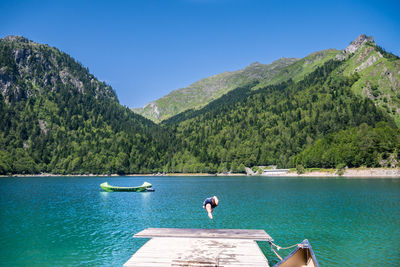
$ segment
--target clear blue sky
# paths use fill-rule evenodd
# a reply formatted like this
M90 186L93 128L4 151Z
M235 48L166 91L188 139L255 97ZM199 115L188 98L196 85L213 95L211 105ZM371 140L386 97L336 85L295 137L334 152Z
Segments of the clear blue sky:
M292 1L242 0L176 0L108 1L62 0L36 1L2 0L0 4L0 38L10 35L22 35L34 41L56 47L72 56L88 68L95 76L111 85L117 93L121 104L130 107L139 107L166 94L175 89L184 87L198 80L218 73L240 69L253 62L269 63L281 57L303 57L313 52L329 48L343 49L360 34L373 35L377 44L400 56L400 1Z

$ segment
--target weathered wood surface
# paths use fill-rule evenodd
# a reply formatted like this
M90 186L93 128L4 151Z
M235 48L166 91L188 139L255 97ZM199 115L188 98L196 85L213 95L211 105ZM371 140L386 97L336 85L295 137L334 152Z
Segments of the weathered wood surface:
M124 267L143 266L149 267L154 266L160 267L167 266L230 266L234 267L239 266L269 266L267 260L255 241L248 239L201 238L177 237L154 237L139 249L124 265Z
M134 237L148 238L157 237L168 237L191 238L211 238L215 239L219 238L230 239L246 239L260 241L270 241L274 240L263 230L245 229L194 229L172 228L148 228L134 235Z

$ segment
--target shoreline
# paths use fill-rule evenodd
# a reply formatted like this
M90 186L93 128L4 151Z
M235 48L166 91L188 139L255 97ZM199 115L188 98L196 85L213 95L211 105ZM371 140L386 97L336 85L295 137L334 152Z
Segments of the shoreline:
M290 177L326 177L339 178L337 177L346 178L400 178L400 168L357 168L351 169L349 168L344 171L343 175L338 175L336 169L332 169L325 171L315 171L307 172L303 174L297 174L297 172L289 172L283 176Z
M238 176L261 177L304 177L343 178L400 178L400 168L356 168L352 169L346 169L341 176L336 173L336 169L327 169L323 171L312 171L299 174L295 171L291 171L281 174L267 175L263 174L253 175L247 175L243 173L223 173L219 174L205 173L186 173L150 174L126 174L122 175L114 174L50 174L46 173L38 174L16 174L8 176L9 175L0 175L0 178L13 177L135 177L144 176L159 177L188 176L195 177L226 176Z

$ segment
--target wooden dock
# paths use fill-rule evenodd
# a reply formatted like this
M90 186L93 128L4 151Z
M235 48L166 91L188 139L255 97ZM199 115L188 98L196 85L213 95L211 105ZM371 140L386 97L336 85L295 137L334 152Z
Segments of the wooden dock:
M272 241L272 238L263 230L227 229L190 229L168 228L148 228L134 235L134 237L151 238L148 242L139 249L124 265L124 267L139 266L158 267L167 266L230 266L234 267L241 266L269 266L266 258L255 241Z

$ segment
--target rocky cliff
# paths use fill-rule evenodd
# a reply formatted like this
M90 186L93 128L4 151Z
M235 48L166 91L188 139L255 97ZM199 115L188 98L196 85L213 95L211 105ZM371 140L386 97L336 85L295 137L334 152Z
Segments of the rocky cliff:
M60 86L67 88L71 91L82 94L87 94L96 97L102 96L111 98L117 101L116 95L112 88L104 83L99 81L85 68L78 62L71 57L57 49L47 45L39 44L19 36L8 36L0 40L0 92L7 101L17 101L24 97L28 97L34 94L39 94L45 92L57 91Z

